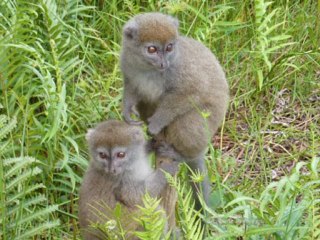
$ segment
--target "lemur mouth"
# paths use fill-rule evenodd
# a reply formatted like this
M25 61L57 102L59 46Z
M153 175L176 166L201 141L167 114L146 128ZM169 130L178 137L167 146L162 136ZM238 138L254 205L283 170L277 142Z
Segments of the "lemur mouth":
M119 172L115 170L112 170L108 168L105 168L106 173L107 173L111 175L115 176L119 175Z
M157 69L159 72L164 72L169 69L169 66L167 65L165 66L158 66Z

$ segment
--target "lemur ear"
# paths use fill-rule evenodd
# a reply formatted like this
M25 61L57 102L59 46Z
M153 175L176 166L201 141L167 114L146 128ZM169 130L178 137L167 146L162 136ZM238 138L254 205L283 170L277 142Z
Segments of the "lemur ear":
M88 142L90 140L95 131L94 129L90 128L89 130L88 128L86 135L85 134L85 138Z
M179 26L179 20L177 18L170 16L169 17L169 18L173 23L176 27L178 30Z
M135 127L132 132L132 138L133 142L140 143L144 141L145 141L144 135L142 129L141 131L140 127Z
M133 20L132 20L128 22L124 27L123 33L125 37L129 38L127 39L132 39L136 38L136 37L138 33L138 28L137 23Z

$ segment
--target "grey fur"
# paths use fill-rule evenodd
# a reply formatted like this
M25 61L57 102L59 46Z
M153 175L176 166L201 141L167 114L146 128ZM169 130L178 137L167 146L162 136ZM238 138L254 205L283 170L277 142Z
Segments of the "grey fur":
M113 210L117 203L122 205L122 208L131 213L137 211L137 205L142 205L142 196L147 192L154 197L159 197L162 190L166 187L167 183L163 173L160 169L154 170L151 167L148 160L146 150L146 141L142 139L143 133L140 127L131 126L123 122L112 120L99 124L97 128L89 130L86 136L90 150L91 160L89 167L85 174L80 190L79 209L79 220L83 233L85 239L90 240L98 239L102 238L101 233L89 227L90 223L104 223L113 217L110 212L101 206L106 205L108 209ZM114 161L108 158L105 164L99 156L99 152L113 152L118 150L126 153L121 167L115 165ZM178 167L171 165L165 165L162 169L173 174ZM127 230L133 231L142 227L132 220ZM93 211L93 207L97 209L101 212L101 216L97 216ZM122 145L120 142L127 138L131 140L125 141ZM127 235L131 239L136 239L131 235ZM111 129L113 135L110 136Z
M124 28L124 33L130 24L135 23L135 38L129 38L124 34L123 39L121 57L121 68L124 79L124 99L123 114L126 121L131 124L141 124L130 117L135 112L131 109L137 109L139 117L148 124L148 131L154 136L156 140L163 141L171 146L193 170L198 169L205 172L204 154L211 138L221 124L227 109L229 94L228 86L224 72L218 61L212 52L201 43L191 38L177 35L173 40L170 34L166 42L160 43L159 39L152 39L155 29L160 32L165 33L167 29L171 32L173 28L177 28L178 24L173 24L172 17L158 13L148 13L139 15L130 20ZM158 49L159 61L168 61L166 69L160 69L154 62L155 55L150 56L143 50L152 44ZM203 188L205 200L208 204L210 189L207 179ZM173 43L173 52L167 53L165 50L168 43ZM200 115L203 111L211 113L206 120ZM149 40L148 42L140 41L140 34ZM157 23L166 22L166 25Z

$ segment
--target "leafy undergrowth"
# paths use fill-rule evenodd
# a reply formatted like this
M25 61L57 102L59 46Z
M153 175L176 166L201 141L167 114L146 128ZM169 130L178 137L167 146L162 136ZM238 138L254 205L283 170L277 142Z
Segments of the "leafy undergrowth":
M114 1L72 0L68 1L46 0L0 0L0 113L5 119L0 125L0 141L0 168L1 204L0 239L17 239L21 236L36 239L80 239L77 216L78 189L87 164L87 147L84 140L85 130L98 122L108 118L121 118L121 103L122 81L119 69L119 56L122 26L133 15L147 11L159 11L171 14L180 19L180 32L202 42L214 52L226 71L231 93L229 109L223 125L213 139L207 155L209 175L213 186L212 200L205 216L193 211L183 169L180 179L171 179L179 194L177 217L181 236L188 239L319 239L320 231L319 155L320 151L320 10L317 1L231 1ZM149 198L149 209L145 209L146 218L140 220L150 229L139 233L140 238L150 238L157 218L151 214L156 202ZM16 120L15 128L9 124ZM25 178L18 178L22 173Z

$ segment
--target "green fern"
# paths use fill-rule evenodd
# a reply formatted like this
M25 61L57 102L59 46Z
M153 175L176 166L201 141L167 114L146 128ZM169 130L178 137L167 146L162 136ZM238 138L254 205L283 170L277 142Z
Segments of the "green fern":
M155 240L166 239L170 239L170 232L165 236L164 237L164 232L166 223L165 218L165 214L163 210L158 208L160 207L159 206L160 200L153 198L148 194L147 194L142 198L143 202L142 206L138 206L141 212L141 215L135 220L137 221L144 227L144 231L141 231L135 232L135 235L139 237L140 239L145 240L153 239Z
M4 141L2 141L15 127L16 126L17 122L16 118L14 118L10 121L9 122L7 116L3 115L0 115L0 154L5 152L6 148L7 148L8 142Z
M92 49L89 39L93 36L91 26L85 20L91 18L90 13L94 7L84 6L80 0L61 1L51 0L32 0L28 1L14 0L0 1L0 15L3 20L0 24L0 83L1 99L8 115L16 116L19 121L17 128L12 136L12 146L24 156L33 156L41 162L42 173L37 176L47 188L38 190L54 203L59 204L60 210L55 212L54 217L63 219L62 230L54 232L65 236L69 234L74 238L78 234L76 223L77 219L76 212L77 190L80 183L82 174L81 167L87 165L86 154L78 147L84 145L83 130L87 128L87 123L98 122L102 115L93 113L92 110L99 105L105 105L96 90L101 88L104 84L99 81L99 87L95 86L93 74L95 70L91 65L90 57L96 54ZM0 149L4 151L8 147L4 142ZM72 227L75 231L68 231Z
M89 206L89 209L96 219L99 219L99 221L91 222L87 229L85 231L91 232L94 235L98 235L102 239L108 239L112 240L121 239L125 239L126 234L132 234L127 230L129 225L132 224L133 218L134 213L128 212L126 208L122 208L121 204L117 203L114 209L111 209L108 204L103 201L98 201L95 205Z
M0 186L1 202L0 211L2 215L0 222L0 239L28 239L35 236L41 236L41 234L51 228L57 227L60 221L51 219L51 214L59 208L55 205L48 205L48 200L41 192L46 188L43 184L36 180L43 171L38 167L39 161L30 157L17 157L15 158L5 158L0 161ZM1 145L4 146L4 139L13 129L16 124L16 120L9 120L5 115L0 115L1 122L0 131L0 139L2 139ZM1 150L0 153L1 158L3 157L3 153Z
M204 233L204 229L201 222L200 213L195 211L194 206L195 204L193 198L192 189L189 189L185 183L181 183L181 180L177 176L173 177L169 174L166 173L166 177L170 185L174 187L177 191L178 197L178 222L180 229L181 227L181 232L183 239L192 240L203 239ZM195 178L198 176L194 176Z
M223 186L226 197L229 201L220 209L214 210L204 206L208 216L212 236L206 239L226 239L238 237L244 237L250 239L263 239L267 238L286 239L302 239L307 238L311 226L319 226L319 220L317 215L310 215L309 207L315 212L319 211L318 203L315 197L315 190L319 185L319 180L315 181L311 181L302 174L302 168L306 166L306 163L299 162L291 175L285 176L278 181L271 182L261 194L259 199L247 196L242 193L232 191L227 186ZM313 237L318 236L318 232L317 228L313 228Z
M164 211L159 206L160 200L153 198L148 193L143 197L141 206L136 206L138 207L137 211L131 211L121 206L121 204L117 204L115 208L111 209L106 203L102 202L96 203L98 204L89 208L99 221L91 223L89 228L87 230L97 234L103 239L130 239L133 235L145 240L154 239L170 239L170 231L165 235L166 225L166 220ZM139 226L144 230L132 232L132 227L134 227Z
M271 70L274 64L272 62L271 57L276 51L281 49L287 46L294 44L293 42L283 42L284 40L288 40L292 36L285 34L279 34L272 36L273 32L278 29L285 24L285 20L279 23L272 23L277 13L281 11L279 8L273 9L269 14L267 10L272 3L273 2L266 2L263 0L254 0L255 11L255 38L254 55L257 63L256 70L257 77L259 90L261 90L268 74Z
M266 223L269 222L273 223L273 228L275 229L270 228L270 232L281 237L281 239L301 239L309 230L307 225L305 225L304 217L310 204L309 200L310 192L306 192L304 188L301 184L304 180L301 170L305 163L299 162L296 166L292 174L284 177L278 181L270 183L260 197L260 216ZM300 198L301 193L304 193L304 196Z
M73 126L72 119L72 112L68 101L74 102L76 97L81 98L77 84L80 73L91 73L88 64L83 60L82 55L85 47L79 39L87 38L86 33L89 29L81 25L75 28L77 17L86 17L85 12L91 7L83 7L77 0L64 2L60 2L52 0L30 1L19 1L9 0L2 4L0 12L7 24L1 26L3 34L0 39L0 54L5 57L0 59L1 81L5 82L5 88L12 91L11 97L6 98L6 107L10 113L13 105L19 102L19 110L17 114L29 124L30 134L29 138L36 138L41 135L42 144L48 146L47 166L51 172L60 156L52 153L58 151L61 146L74 146L66 136L65 131L70 130L68 126ZM35 152L39 151L41 149L35 149ZM54 144L55 150L51 149Z
M309 221L311 228L309 236L310 234L310 239L320 239L320 179L319 174L320 164L320 157L314 157L311 162L310 167L311 175L312 173L311 181L308 182L302 187L307 190L310 191L310 210Z

